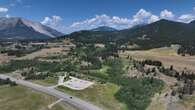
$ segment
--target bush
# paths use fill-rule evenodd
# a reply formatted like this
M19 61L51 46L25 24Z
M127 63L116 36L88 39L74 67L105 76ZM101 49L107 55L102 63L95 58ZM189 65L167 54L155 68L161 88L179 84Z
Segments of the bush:
M146 60L142 62L145 64L155 66L162 66L162 62L153 60Z

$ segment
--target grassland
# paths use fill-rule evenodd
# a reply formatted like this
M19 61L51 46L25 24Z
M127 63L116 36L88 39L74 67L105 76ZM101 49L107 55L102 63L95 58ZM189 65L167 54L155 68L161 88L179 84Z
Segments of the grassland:
M106 110L128 110L127 106L125 104L121 103L117 100L116 100L114 96L116 93L120 88L120 87L114 84L108 83L104 84L95 84L95 85L91 87L81 91L77 91L71 90L67 88L63 87L58 87L58 90L62 90L61 91L69 93L73 95L81 98L91 102L105 109Z
M188 96L184 97L184 98L181 102L182 106L183 104L186 109L187 107L187 110L194 110L195 108L195 96Z
M32 80L33 83L34 81L34 83L46 86L49 86L56 85L58 80L56 77L47 77L46 79L42 80Z
M49 49L45 48L47 49L43 49L33 53L27 55L23 57L17 58L20 59L33 59L37 57L46 57L50 55L54 55L60 53L62 53L63 49L64 48L47 48Z
M193 71L195 71L195 67L194 69L195 63L194 61L195 57L193 56L185 56L185 57L177 55L177 51L174 49L170 47L166 47L162 48L158 48L149 50L144 50L128 51L123 52L125 53L120 53L120 56L123 57L132 56L133 58L142 59L149 59L162 61L165 66L169 67L170 65L174 65L174 67L178 70L184 70L182 69L187 68Z
M0 64L6 63L10 61L10 59L11 59L15 58L13 56L9 56L5 54L0 54Z
M57 99L51 96L46 95L42 93L31 90L21 86L10 87L5 85L6 86L0 86L0 109L3 110L48 110L47 106L52 103L56 101ZM60 104L55 105L51 110L78 110L68 105L63 105L59 103Z

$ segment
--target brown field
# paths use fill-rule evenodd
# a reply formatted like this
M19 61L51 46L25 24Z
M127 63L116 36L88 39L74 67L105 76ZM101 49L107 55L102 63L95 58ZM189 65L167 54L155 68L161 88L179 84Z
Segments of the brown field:
M173 65L176 69L180 70L184 70L182 69L186 68L194 72L195 72L195 67L194 69L195 63L195 56L185 56L185 57L177 55L176 51L172 49L166 48L168 49L162 48L158 48L160 49L155 49L139 51L125 51L124 53L120 52L121 57L127 57L129 55L133 57L134 58L142 60L143 59L149 59L162 61L165 66L168 67L171 65Z
M17 58L20 59L33 59L39 57L46 57L50 55L53 55L62 54L66 55L67 54L66 50L67 51L70 49L68 48L54 47L53 48L49 48L43 49L33 53L27 55L23 57Z
M0 64L5 63L10 61L13 57L11 57L6 54L0 54Z

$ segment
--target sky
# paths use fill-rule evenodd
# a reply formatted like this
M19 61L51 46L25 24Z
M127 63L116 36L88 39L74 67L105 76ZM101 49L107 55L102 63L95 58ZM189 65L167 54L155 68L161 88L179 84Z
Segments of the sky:
M92 29L101 26L109 26L118 29L123 29L132 27L139 24L151 23L157 21L161 19L165 19L187 23L195 19L195 0L0 0L0 17L20 17L34 21L36 21L53 28L64 33L68 33L80 30Z

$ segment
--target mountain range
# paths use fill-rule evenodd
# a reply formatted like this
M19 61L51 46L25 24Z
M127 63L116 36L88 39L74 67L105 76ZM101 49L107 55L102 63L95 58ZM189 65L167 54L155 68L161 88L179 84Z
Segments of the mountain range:
M12 17L8 18L4 17L1 17L0 20L0 40L29 40L42 39L46 39L58 37L63 35L65 35L60 32L57 31L38 22L34 22L29 20L17 17Z
M100 43L115 42L118 44L123 44L129 42L135 43L139 45L141 46L139 47L149 48L166 46L174 43L184 45L195 45L195 21L193 21L189 23L184 23L167 20L163 19L153 23L135 26L131 28L122 30L118 30L110 27L104 26L100 27L90 30L81 31L70 33L72 34L65 35L51 28L41 24L42 23L35 22L21 18L17 17L13 17L9 18L0 18L0 40L38 40L54 38L64 36L62 38L66 37L73 38L76 42L89 43Z
M97 31L110 32L117 31L117 29L111 27L105 26L100 26L100 27L90 30L93 31Z
M174 43L181 44L194 44L195 38L195 21L193 21L189 23L185 23L177 22L163 19L156 22L149 24L141 25L133 27L128 29L112 31L95 31L91 30L87 31L83 31L75 32L71 34L64 36L66 37L70 37L76 40L76 41L85 43L86 42L90 43L91 42L108 42L108 41L120 43L124 43L131 42L136 43L143 47L150 48L155 47L159 47L169 45Z

